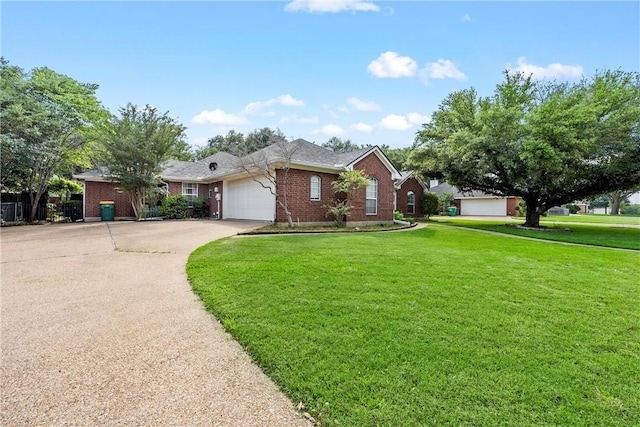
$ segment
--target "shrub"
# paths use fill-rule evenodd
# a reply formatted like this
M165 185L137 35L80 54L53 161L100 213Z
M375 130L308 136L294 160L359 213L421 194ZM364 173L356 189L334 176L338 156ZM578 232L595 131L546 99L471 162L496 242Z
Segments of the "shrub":
M429 219L430 216L438 213L439 209L440 202L438 197L436 193L430 192L426 192L423 197L423 211L426 219Z
M526 205L524 201L522 200L521 199L517 205L516 205L514 209L517 211L517 216L520 217L525 217L526 215Z
M576 214L580 211L580 207L578 205L572 204L568 204L567 203L566 208L569 209L570 214Z
M195 198L193 201L193 217L196 218L206 218L208 215L208 205L205 199L201 198Z
M187 214L188 204L188 200L184 195L175 195L166 197L162 200L161 205L160 214L165 217L171 219L181 219L186 218Z
M346 201L336 202L334 206L324 206L328 209L327 216L332 215L335 220L335 225L338 227L344 227L344 222L345 218L349 215L351 207L347 205Z
M620 208L620 213L624 215L640 215L640 205L636 204L623 204Z
M402 212L396 210L395 212L394 210L394 220L403 221L405 220L404 216Z

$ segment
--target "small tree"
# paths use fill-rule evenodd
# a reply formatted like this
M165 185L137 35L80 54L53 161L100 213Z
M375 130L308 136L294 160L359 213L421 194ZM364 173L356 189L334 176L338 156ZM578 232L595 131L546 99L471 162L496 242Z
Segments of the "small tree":
M436 193L430 192L425 192L423 198L423 209L426 219L429 219L431 215L437 214L439 210L440 202L438 197Z
M337 226L342 227L345 225L346 217L350 215L351 208L350 201L357 189L364 187L368 184L369 178L362 170L346 170L341 172L338 179L332 183L333 189L336 196L336 200L333 205L327 206L328 210L328 215L333 215Z
M440 208L443 212L444 211L450 206L453 199L453 195L449 192L445 191L438 197Z
M149 192L157 189L160 179L159 175L162 169L162 164L169 159L171 154L183 146L186 128L168 116L168 112L161 114L153 107L148 105L141 109L129 103L125 108L120 109L120 118L112 117L111 125L103 137L102 165L108 170L109 178L118 185L121 190L129 194L132 207L138 221L144 216L144 210Z

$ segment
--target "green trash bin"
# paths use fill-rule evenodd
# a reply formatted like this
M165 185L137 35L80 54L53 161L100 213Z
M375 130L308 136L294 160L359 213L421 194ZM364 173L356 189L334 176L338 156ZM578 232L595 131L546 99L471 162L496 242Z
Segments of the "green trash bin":
M112 201L100 201L100 213L101 221L114 221L115 213L115 203Z
M454 205L453 207L449 207L448 210L449 216L456 216L457 214L457 209Z

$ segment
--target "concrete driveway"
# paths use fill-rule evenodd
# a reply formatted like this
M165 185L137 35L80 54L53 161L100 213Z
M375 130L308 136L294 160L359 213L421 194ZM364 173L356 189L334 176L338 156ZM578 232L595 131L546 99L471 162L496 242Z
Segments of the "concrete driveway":
M53 425L293 426L309 424L298 416L292 404L250 360L240 347L204 309L200 301L192 292L184 271L189 253L203 244L260 225L251 222L204 221L163 221L157 222L120 222L11 227L1 229L1 341L0 426Z

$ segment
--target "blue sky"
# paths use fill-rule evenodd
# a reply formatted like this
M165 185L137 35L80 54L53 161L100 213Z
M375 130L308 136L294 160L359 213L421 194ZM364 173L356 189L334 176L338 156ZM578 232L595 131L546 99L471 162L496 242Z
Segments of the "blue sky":
M43 65L82 82L99 84L98 97L112 113L129 102L139 105L151 104L187 125L189 142L196 147L206 144L206 139L233 129L245 133L264 127L280 128L286 136L323 143L335 135L358 144L386 144L392 147L410 147L416 132L450 92L474 86L481 95L490 95L507 68L533 73L533 77L574 81L604 69L640 70L640 2L484 2L426 1L382 2L354 0L246 2L14 2L1 2L1 51L6 60L27 70Z

